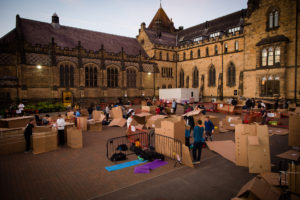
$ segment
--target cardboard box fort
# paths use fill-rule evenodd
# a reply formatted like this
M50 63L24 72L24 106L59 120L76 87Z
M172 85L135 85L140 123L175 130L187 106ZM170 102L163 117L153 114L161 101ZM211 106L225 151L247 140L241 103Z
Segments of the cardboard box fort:
M92 119L90 120L88 120L88 130L91 131L102 131L102 121L96 121Z
M32 142L33 140L33 153L36 154L52 151L56 150L57 148L58 140L57 135L57 131L58 130L47 127L38 127L35 131L33 128Z
M162 119L167 118L167 116L165 115L154 115L152 116L147 120L145 125L147 129L148 128L160 128L160 126Z
M82 131L87 131L87 117L77 117L77 127L82 129Z
M31 119L35 119L34 118L33 116L25 116L21 117L17 117L9 118L0 119L0 128L15 128L24 127L28 124Z
M67 143L67 145L71 148L82 148L83 146L83 140L82 133L82 129L79 129L75 127L70 127L69 129L68 127Z
M141 108L142 112L146 112L150 113L155 114L155 112L156 106L141 106Z
M249 173L256 173L269 172L271 169L270 150L269 143L269 139L268 128L266 125L248 124L238 124L235 128L235 143L236 165L241 166L249 167Z
M161 127L159 128L155 127L155 132L168 137L177 139L183 143L185 143L185 123L182 117L176 116L178 117L173 117L161 120Z
M242 124L242 119L240 117L234 116L226 116L226 118L222 120L222 126L223 126L222 128L229 130L235 130L236 125L241 124Z
M92 113L92 117L95 121L99 121L101 122L105 119L106 115L105 117L104 112L96 110L95 109Z
M7 154L23 152L25 151L25 143L24 132L24 128L10 128L12 129L4 128L0 128L0 155L7 155Z
M293 112L295 113L290 113L289 118L289 130L288 141L288 145L291 146L300 147L300 114Z

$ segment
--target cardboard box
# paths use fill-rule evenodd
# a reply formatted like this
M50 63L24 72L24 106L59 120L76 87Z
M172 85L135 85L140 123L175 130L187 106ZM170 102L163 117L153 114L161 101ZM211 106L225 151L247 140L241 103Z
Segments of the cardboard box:
M146 121L146 125L144 125L148 128L159 128L160 126L161 119L166 118L168 117L165 115L154 115L152 116Z
M34 118L33 116L22 116L24 117L20 117L8 118L0 119L0 128L13 128L24 127L28 124L31 119L35 119Z
M95 121L99 121L102 122L105 118L106 117L102 111L100 111L94 110L92 113L92 117Z
M92 123L88 123L88 130L91 131L99 131L97 132L102 131L102 122L97 121L97 122Z
M217 110L221 112L226 112L233 113L233 112L235 108L235 106L228 104L223 104L219 103L218 105L217 103Z
M146 112L150 113L155 114L155 112L156 106L141 106L141 108L142 112Z
M298 162L297 164L294 162L290 162L289 165L288 176L289 184L289 188L291 191L292 192L297 194L300 195L300 165Z
M108 126L110 127L115 126L124 127L126 124L127 120L123 118L118 118L114 119L110 122Z
M239 124L242 124L242 119L240 117L234 116L226 116L226 118L222 120L223 128L229 130L235 130L235 126Z
M110 112L111 119L112 118L114 119L119 118L123 118L123 112L120 106L116 106L118 107L113 107Z
M183 143L185 143L185 123L183 119L177 118L169 118L161 121L161 130L162 128L161 134L168 137L177 139L181 141Z
M45 132L33 133L32 137L33 141L33 153L36 154L52 151L56 150L58 142L57 133L51 130L52 131Z
M81 131L87 131L87 117L77 117L77 127L81 129L83 130Z
M80 109L80 116L84 117L88 117L89 115L88 110L86 109Z
M289 128L288 145L291 146L300 147L300 114L294 113L290 113L289 118Z
M81 148L83 147L83 143L82 130L75 127L70 127L72 128L68 128L68 132L67 145L71 148Z

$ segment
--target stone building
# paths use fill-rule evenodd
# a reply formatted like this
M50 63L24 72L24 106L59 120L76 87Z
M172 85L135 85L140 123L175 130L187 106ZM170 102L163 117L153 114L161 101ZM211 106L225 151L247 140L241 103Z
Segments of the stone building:
M238 96L273 100L277 98L285 98L299 101L300 94L299 61L298 25L299 15L298 0L248 0L248 8L184 29L183 27L175 28L174 24L161 7L160 7L149 25L142 23L136 38L130 38L59 25L59 19L57 15L52 15L52 23L45 23L16 17L16 28L0 39L0 91L3 98L12 99L18 98L30 101L47 100L61 101L65 94L71 94L73 102L104 101L121 97L135 98L140 97L158 95L158 88L199 88L202 100L209 101L213 98L224 99Z

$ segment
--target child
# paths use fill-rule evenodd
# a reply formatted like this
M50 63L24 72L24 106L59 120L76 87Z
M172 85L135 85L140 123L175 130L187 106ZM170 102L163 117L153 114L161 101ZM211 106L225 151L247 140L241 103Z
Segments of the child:
M206 117L205 126L205 131L206 135L205 138L207 142L208 138L209 137L212 142L212 133L214 133L214 125L211 120L210 120L208 116Z
M194 139L193 152L193 163L196 164L200 163L202 148L204 142L205 142L203 137L204 127L202 125L202 121L200 120L198 120L198 122L197 126L195 126L193 135ZM197 153L198 150L198 155Z

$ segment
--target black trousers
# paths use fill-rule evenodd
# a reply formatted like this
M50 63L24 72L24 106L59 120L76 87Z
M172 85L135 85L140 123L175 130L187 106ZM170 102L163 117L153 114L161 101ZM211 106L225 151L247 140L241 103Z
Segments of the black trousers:
M194 142L193 151L193 157L194 161L200 161L201 158L202 148L203 143L201 142ZM197 153L198 151L198 155Z
M58 130L59 144L60 146L61 144L61 146L65 144L64 130Z
M30 151L31 142L31 138L29 134L25 134L24 136L25 136L26 147L26 151Z
M190 147L190 137L185 137L185 145L188 147Z

